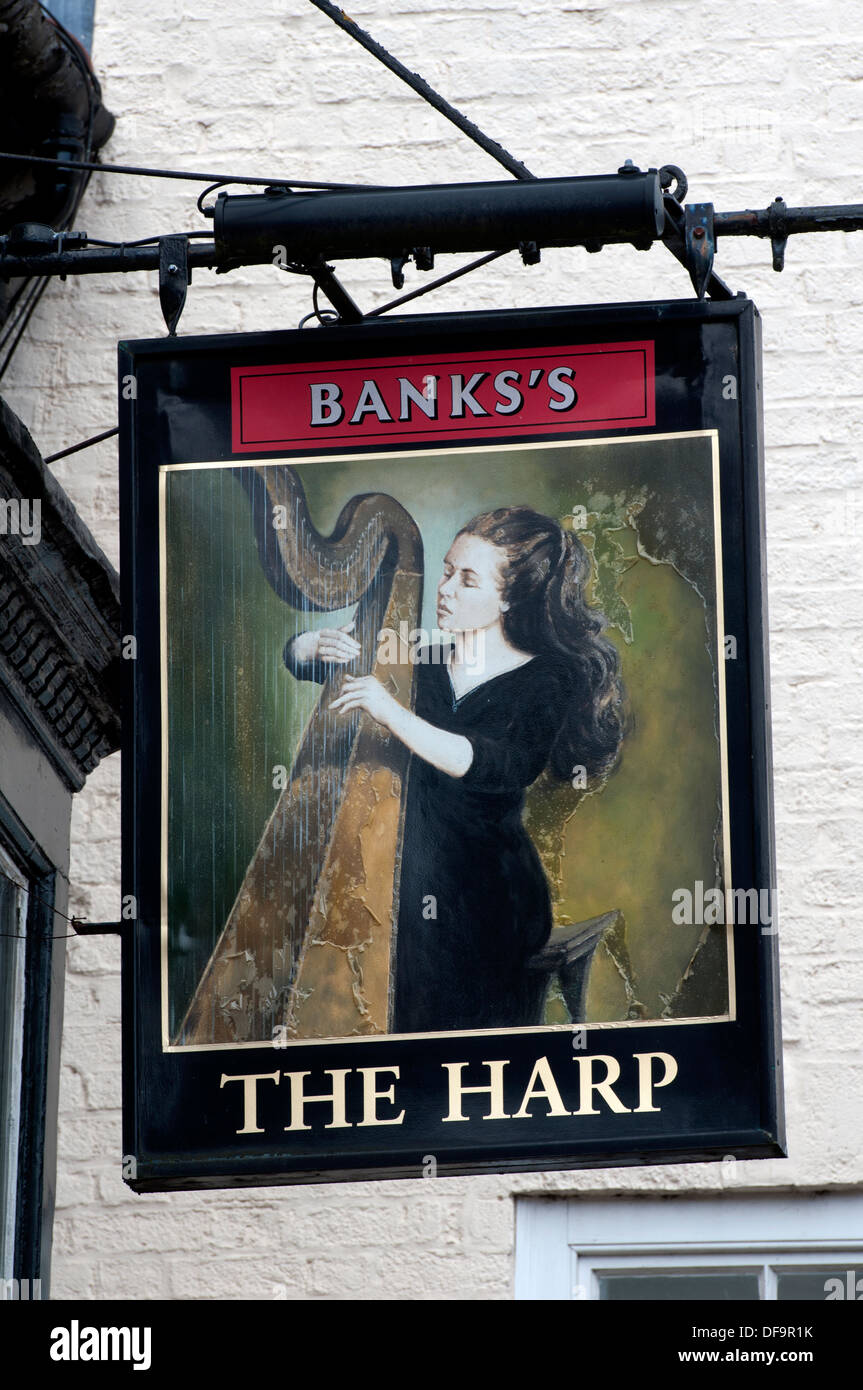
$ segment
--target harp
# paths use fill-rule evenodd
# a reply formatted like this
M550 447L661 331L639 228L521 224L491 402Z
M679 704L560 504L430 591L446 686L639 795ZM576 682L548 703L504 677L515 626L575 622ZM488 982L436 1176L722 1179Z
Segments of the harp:
M356 607L354 632L363 654L348 668L332 665L302 736L293 764L174 1043L188 1045L270 1042L275 1038L338 1037L386 1032L390 1020L400 857L409 752L366 714L343 715L328 709L348 669L357 674L374 674L406 708L412 705L414 672L405 641L397 642L398 661L378 659L378 633L383 629L404 634L418 627L422 593L422 541L409 512L386 494L355 495L342 510L331 536L323 537L313 526L297 470L279 463L235 470L247 494L261 566L271 587L290 607L311 614Z

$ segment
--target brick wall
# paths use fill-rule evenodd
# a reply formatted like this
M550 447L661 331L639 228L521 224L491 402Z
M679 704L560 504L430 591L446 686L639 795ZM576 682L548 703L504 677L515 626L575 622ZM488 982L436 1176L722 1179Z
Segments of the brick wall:
M856 647L862 622L863 472L858 443L863 425L863 234L792 238L785 274L773 274L767 243L723 241L717 268L735 289L745 287L764 315L768 543L776 803L790 1159L764 1162L136 1197L121 1183L119 946L114 939L70 941L64 1041L54 1281L55 1297L507 1298L512 1282L513 1192L681 1192L861 1183L863 1112L859 1030L863 975L858 845L863 837L861 660ZM360 0L349 12L541 175L612 172L628 156L643 167L673 162L687 169L691 200L714 200L719 208L763 207L780 192L789 204L858 201L863 112L863 11L854 0L777 0L758 6L734 0L592 0L560 7L533 0L415 0L388 5ZM276 175L403 182L497 177L496 166L303 0L130 5L98 0L93 51L108 105L120 118L105 159ZM162 333L154 275L55 282L42 300L7 382L10 399L46 455L115 422L115 340ZM689 296L686 274L666 252L612 248L595 257L578 250L546 252L536 268L510 258L428 300L439 310ZM188 333L293 327L310 306L305 284L263 267L221 277L197 272L181 327ZM95 773L77 803L73 828L73 906L96 921L117 917L119 900L119 766L113 758ZM94 176L79 221L92 235L126 239L199 225L191 186ZM116 446L113 440L56 465L55 472L110 557L117 562ZM382 265L345 267L344 279L365 307L393 294Z

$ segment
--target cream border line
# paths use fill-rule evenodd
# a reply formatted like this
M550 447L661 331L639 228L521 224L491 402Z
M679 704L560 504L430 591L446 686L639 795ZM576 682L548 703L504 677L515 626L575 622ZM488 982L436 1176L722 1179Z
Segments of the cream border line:
M722 578L722 537L719 493L719 437L716 429L435 449L393 450L283 457L248 458L159 466L159 581L160 581L160 626L161 743L160 903L161 903L161 976L162 1053L261 1049L287 1051L296 1047L357 1043L393 1043L407 1038L455 1038L468 1036L501 1036L503 1034L572 1032L573 1026L600 1029L684 1026L733 1021L736 1016L733 923L726 923L728 1006L727 1014L681 1019L616 1020L582 1025L538 1025L503 1030L448 1030L440 1033L355 1035L345 1038L292 1038L276 1050L272 1041L171 1045L169 1033L167 883L168 882L168 766L169 768L166 594L166 482L168 473L268 465L305 466L386 459L426 462L436 458L476 456L478 453L587 448L698 438L711 439L723 868L726 894L732 888Z

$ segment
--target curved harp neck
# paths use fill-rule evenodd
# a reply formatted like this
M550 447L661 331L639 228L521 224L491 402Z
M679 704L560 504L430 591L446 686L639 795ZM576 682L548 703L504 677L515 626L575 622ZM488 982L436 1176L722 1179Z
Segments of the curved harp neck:
M295 608L332 612L358 602L379 576L396 571L419 574L422 568L422 542L416 525L406 510L389 495L373 493L356 495L343 507L331 535L324 537L312 522L302 485L295 469L285 464L237 470L250 499L258 551L265 575L279 596Z

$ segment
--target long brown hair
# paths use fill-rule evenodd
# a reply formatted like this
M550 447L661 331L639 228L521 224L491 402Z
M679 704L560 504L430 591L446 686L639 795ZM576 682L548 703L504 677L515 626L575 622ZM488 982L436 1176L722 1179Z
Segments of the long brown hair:
M566 678L570 693L565 718L551 751L548 765L557 776L569 778L575 766L583 766L590 777L604 777L616 764L626 727L625 702L616 647L602 633L607 624L604 615L586 602L584 591L591 572L588 553L575 533L565 529L556 521L525 506L515 506L478 514L458 534L476 535L505 551L506 560L502 566L503 597L510 607L501 616L506 639L519 650L553 656Z

